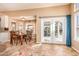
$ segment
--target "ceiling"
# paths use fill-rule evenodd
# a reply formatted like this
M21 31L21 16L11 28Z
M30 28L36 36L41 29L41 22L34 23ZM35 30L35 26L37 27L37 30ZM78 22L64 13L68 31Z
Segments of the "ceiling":
M0 11L13 11L20 10L29 9L40 8L53 6L57 6L69 4L67 3L0 3Z

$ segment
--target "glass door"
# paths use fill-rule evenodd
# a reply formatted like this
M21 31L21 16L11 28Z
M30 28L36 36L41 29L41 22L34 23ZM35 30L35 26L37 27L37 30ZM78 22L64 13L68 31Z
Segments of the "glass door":
M66 30L65 19L66 21L65 17L56 17L58 18L54 18L52 21L52 41L53 43L57 43L61 44L66 43L65 38L65 33L66 35L65 28Z
M66 17L53 17L51 18L47 18L41 19L41 42L46 43L52 43L61 44L65 44L66 42L66 35L65 37L66 33Z
M51 41L51 20L48 18L45 18L41 19L41 42L44 43L50 43Z

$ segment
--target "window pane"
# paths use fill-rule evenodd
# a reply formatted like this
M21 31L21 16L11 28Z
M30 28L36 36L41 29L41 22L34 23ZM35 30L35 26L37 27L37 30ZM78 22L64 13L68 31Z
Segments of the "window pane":
M77 39L79 39L79 28L77 28Z
M11 23L12 29L12 31L15 31L16 29L16 23L14 22Z
M75 15L75 29L76 27L75 31L76 29L75 34L75 39L78 40L79 40L79 12L76 12Z
M79 10L79 3L75 3L74 6L74 11L75 11Z
M55 22L55 36L57 39L58 35L58 22Z
M44 36L48 36L46 37L50 36L50 22L44 22Z
M59 24L59 29L60 35L64 34L61 32L63 32L62 23L61 21Z

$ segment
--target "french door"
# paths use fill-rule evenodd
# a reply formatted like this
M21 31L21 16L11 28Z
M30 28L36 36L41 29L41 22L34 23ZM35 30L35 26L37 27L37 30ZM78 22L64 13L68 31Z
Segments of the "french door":
M50 18L45 18L41 19L41 42L44 43L52 43L61 44L65 44L66 42L66 17L54 17Z

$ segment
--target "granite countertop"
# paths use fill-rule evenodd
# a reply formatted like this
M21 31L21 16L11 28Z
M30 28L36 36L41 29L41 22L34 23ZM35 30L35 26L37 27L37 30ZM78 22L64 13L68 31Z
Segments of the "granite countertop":
M4 32L8 32L10 31L3 30L1 27L0 29L0 33Z

